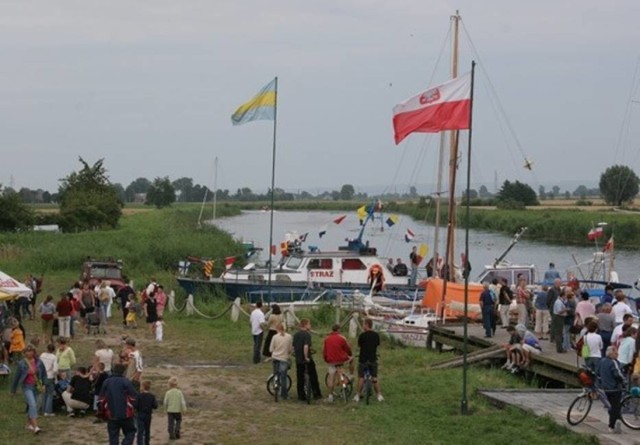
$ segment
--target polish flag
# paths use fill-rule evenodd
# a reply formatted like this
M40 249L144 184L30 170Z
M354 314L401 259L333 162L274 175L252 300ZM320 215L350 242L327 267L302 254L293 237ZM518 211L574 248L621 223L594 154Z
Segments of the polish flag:
M613 235L612 235L603 248L603 250L601 250L605 253L614 251L613 250L614 246L614 239Z
M235 261L235 256L229 256L231 257L227 257L224 259L225 269L230 269L233 265Z
M469 73L418 94L395 106L393 110L393 122L396 145L413 132L425 133L435 133L444 130L452 130L469 129L470 125L471 95L471 74Z
M405 240L408 244L415 236L415 234L409 229L407 229L405 233Z
M604 234L604 229L601 227L597 227L590 230L587 235L588 240L592 241L603 236Z

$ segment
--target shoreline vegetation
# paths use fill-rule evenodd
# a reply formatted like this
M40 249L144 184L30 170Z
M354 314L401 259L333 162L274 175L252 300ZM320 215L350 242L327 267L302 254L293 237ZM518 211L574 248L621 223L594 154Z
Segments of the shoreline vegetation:
M533 444L594 444L599 442L594 436L576 434L548 417L540 418L514 408L498 409L475 393L478 388L518 388L541 385L535 380L526 382L494 367L472 365L468 371L469 416L460 415L462 370L431 370L429 365L447 358L452 354L403 347L385 339L380 350L380 376L385 402L369 405L316 402L309 406L293 401L275 403L265 390L265 381L271 370L271 363L251 364L252 342L247 317L234 324L228 317L210 319L178 313L166 313L165 341L157 344L142 321L138 330L125 330L119 322L118 311L101 337L115 351L119 351L123 335L134 335L146 362L143 379L152 381L151 391L160 398L165 393L168 376L175 375L190 407L183 421L183 440L195 444L221 443L234 444L253 443L308 444L351 443L357 444L384 443L465 444L481 438L486 443L507 444L517 442ZM169 290L176 290L176 305L181 307L186 297L173 280L176 261L191 253L219 257L242 252L229 235L214 228L197 229L198 205L124 214L117 229L82 233L34 233L0 234L0 268L20 280L28 273L44 274L43 296L49 294L56 296L78 278L81 263L86 256L121 258L126 272L138 289L152 275ZM50 443L53 438L64 437L63 443L107 442L105 424L92 424L93 417L69 418L59 413L56 417L38 418L42 433L36 437L24 428L24 404L20 392L14 399L9 396L11 377L0 380L0 406L4 434L12 444ZM81 365L90 362L96 337L80 333L70 342ZM210 295L198 295L195 300L196 308L210 316L221 314L230 302ZM331 307L296 314L311 317L315 332L328 333L335 313ZM165 414L159 411L153 414L152 443L168 443ZM323 337L315 334L313 340L321 381L326 370L321 353ZM28 340L40 332L40 321L25 320ZM218 215L227 216L239 213L238 207L219 205ZM323 206L317 210L339 210Z

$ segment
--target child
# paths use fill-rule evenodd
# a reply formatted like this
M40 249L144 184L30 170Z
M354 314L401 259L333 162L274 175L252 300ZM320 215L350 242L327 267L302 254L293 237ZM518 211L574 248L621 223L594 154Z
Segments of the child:
M102 362L98 362L97 365L92 366L90 378L92 382L93 392L94 395L93 406L94 411L97 412L98 408L98 401L102 386L104 382L109 376L105 369L105 364ZM94 423L100 423L100 419Z
M11 329L10 344L9 352L10 356L10 360L14 363L18 363L22 358L23 352L26 347L24 335L24 330L21 328L20 323L16 318L12 318L10 322Z
M128 311L126 318L126 328L137 328L137 324L136 319L137 315L137 311L135 298L136 298L134 294L130 294L127 302L125 306Z
M507 370L513 372L518 369L522 361L522 357L521 344L522 339L513 326L507 326L506 330L510 336L509 343L503 346L506 350L507 356L507 361L502 368Z
M155 337L156 341L161 342L163 341L163 328L165 324L162 316L159 316L157 321L154 324Z
M168 431L170 440L180 439L180 430L182 418L182 413L186 412L187 408L183 393L177 388L177 377L171 377L168 382L170 389L165 394L163 404L168 417Z
M158 404L154 395L150 393L151 381L143 381L141 386L142 390L139 394L136 400L135 407L137 414L136 418L137 436L137 445L150 445L150 428L153 409L158 409Z

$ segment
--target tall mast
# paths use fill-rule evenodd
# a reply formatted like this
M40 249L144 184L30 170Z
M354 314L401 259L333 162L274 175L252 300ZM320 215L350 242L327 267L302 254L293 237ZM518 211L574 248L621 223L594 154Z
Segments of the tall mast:
M217 176L218 162L218 158L216 155L214 162L214 179L213 186L214 190L213 199L213 220L215 221L216 217L217 199Z
M448 218L446 253L445 263L448 276L443 277L447 280L455 281L454 265L455 239L455 205L456 199L455 190L457 166L458 154L458 131L453 129L450 133L449 181ZM461 18L457 9L455 14L451 18L453 28L452 37L451 79L455 79L458 75L458 48L459 22Z

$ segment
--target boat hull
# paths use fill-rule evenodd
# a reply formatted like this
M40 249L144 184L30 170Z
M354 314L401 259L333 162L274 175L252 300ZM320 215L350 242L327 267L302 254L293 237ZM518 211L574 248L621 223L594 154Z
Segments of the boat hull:
M369 289L361 285L350 283L326 284L310 287L306 282L300 283L293 282L283 283L273 283L270 291L267 283L261 282L252 282L244 280L232 281L217 278L209 280L185 277L178 277L177 281L187 294L195 295L199 293L224 293L231 301L238 297L244 300L251 302L261 301L269 303L274 302L282 303L299 301L313 292L317 293L323 290L333 289L342 291L353 292L357 290L368 293ZM417 291L420 295L423 291L417 287L403 286L388 287L381 295L398 303L409 305L413 302Z

